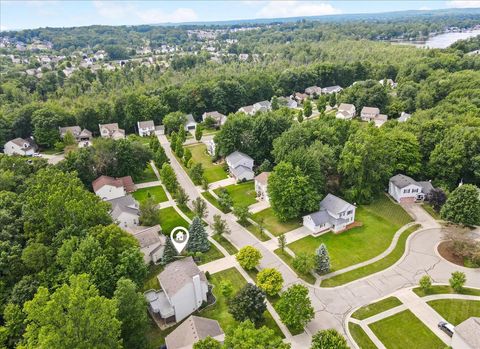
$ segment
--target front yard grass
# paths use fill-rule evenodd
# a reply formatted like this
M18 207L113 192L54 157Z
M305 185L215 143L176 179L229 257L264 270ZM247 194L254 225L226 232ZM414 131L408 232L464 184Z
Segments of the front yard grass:
M471 317L480 317L480 300L473 300L451 299L442 299L438 300L433 300L426 303L430 306L446 320L455 326L461 323Z
M375 349L377 348L370 338L365 332L360 325L350 322L348 324L350 333L357 344L361 349Z
M255 189L253 180L251 181L242 183L230 185L222 188L218 188L213 191L219 196L223 188L229 193L234 205L244 205L249 206L257 202Z
M321 285L323 287L335 287L367 276L386 269L395 264L403 255L405 251L406 243L408 237L420 228L420 225L414 225L403 232L399 238L395 247L386 257L373 263L330 278L322 280Z
M282 234L298 228L302 226L300 219L295 219L284 222L282 222L274 215L272 207L267 209L263 210L252 215L252 219L256 222L259 223L260 220L263 219L263 225L269 232L275 236L278 236Z
M145 183L149 182L158 181L158 179L153 170L151 166L151 164L148 164L143 171L141 175L137 176L134 176L133 179L134 183L138 184L141 183Z
M371 304L365 306L357 310L353 313L351 317L356 319L361 320L368 318L372 316L401 305L403 303L397 298L392 296Z
M160 224L162 228L162 232L166 235L169 235L174 228L178 226L182 226L188 229L189 223L182 218L173 207L167 207L159 211L160 220Z
M209 183L215 182L224 179L228 178L228 176L222 165L213 163L211 157L207 153L205 144L204 143L187 146L192 153L192 158L194 163L202 163L204 170L204 176ZM187 173L189 172L187 168Z
M213 291L217 301L214 305L203 310L198 313L199 316L217 320L225 333L227 333L239 324L238 323L228 311L227 299L222 294L220 291L220 282L227 280L231 282L233 286L233 295L235 295L247 282L235 267L211 275L210 279L210 283L214 286ZM267 310L264 315L265 317L264 325L274 330L276 334L282 337L285 337Z
M163 202L168 201L167 195L166 194L162 186L157 186L145 188L144 188L136 190L133 194L133 196L140 204L145 201L148 197L149 193L153 199L155 203L159 203Z
M235 255L238 251L238 249L234 246L223 236L219 234L216 234L211 237L216 241L231 255Z
M409 310L406 310L369 325L370 328L384 345L388 349L403 349L407 348L424 349L441 349L445 348L445 344L420 320Z
M424 291L422 288L418 287L413 289L414 293L421 297L432 295L443 294L460 294L467 295L480 296L480 289L468 288L463 288L463 290L462 291L458 293L454 290L448 285L433 285L428 291Z
M331 264L331 271L340 270L347 267L370 259L380 254L388 248L396 231L402 226L412 220L410 216L398 205L394 203L384 195L371 204L358 207L356 211L356 220L362 223L363 225L338 234L331 232L315 237L311 235L307 236L288 245L294 253L304 252L312 255L321 243L325 243L329 253Z
M218 259L225 257L221 251L212 243L210 243L210 248L207 252L203 253L198 257L201 260L196 264L200 265L205 264Z
M283 261L291 267L300 278L307 282L311 284L315 284L316 278L310 273L306 273L306 274L298 272L293 266L293 260L294 258L287 253L280 250L282 249L279 248L275 250L274 249L274 253L280 257Z

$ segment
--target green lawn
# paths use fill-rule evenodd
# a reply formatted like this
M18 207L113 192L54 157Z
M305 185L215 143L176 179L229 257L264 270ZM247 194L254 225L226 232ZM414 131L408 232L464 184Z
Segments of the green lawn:
M331 232L315 237L310 235L294 242L288 245L294 253L304 252L313 254L320 244L323 243L327 246L331 263L331 271L340 270L347 267L370 259L380 254L388 248L396 231L403 225L411 221L410 217L399 205L395 204L385 196L382 196L372 204L358 207L356 211L356 220L362 223L363 225L338 234Z
M398 298L394 297L389 297L374 303L372 303L357 310L351 316L356 319L361 320L368 318L372 316L401 305L402 303Z
M148 290L153 289L159 290L160 286L157 277L159 273L163 270L164 266L162 265L150 265L148 268L148 273L146 279L145 279L142 291L144 292Z
M369 325L370 328L379 339L383 343L387 349L403 349L407 348L424 349L444 349L446 346L438 337L409 310L406 310Z
M155 174L150 164L149 163L140 176L134 176L133 179L134 183L139 184L139 183L143 183L155 181L158 181L158 179Z
M357 344L361 349L375 349L377 348L370 338L361 327L360 325L350 322L348 324L350 333Z
M434 219L439 220L441 219L440 214L436 212L430 204L426 203L425 202L422 206L424 210L428 212Z
M266 241L270 239L270 237L265 233L260 231L259 227L253 224L249 223L248 224L244 226L247 230L248 230L256 237L261 241Z
M278 236L282 234L298 228L302 225L299 219L290 220L286 222L281 222L274 214L272 208L268 208L252 215L252 219L258 223L263 217L263 224L266 229L273 235Z
M253 180L251 181L242 183L230 185L223 188L218 188L213 191L218 195L220 194L222 189L225 189L230 195L232 199L234 205L244 205L249 206L257 202L255 189Z
M184 220L177 212L173 207L167 207L159 211L160 219L160 223L162 230L164 234L169 235L174 228L178 226L182 226L188 228L190 224Z
M186 216L192 220L196 216L194 212L190 210L191 209L187 206L183 206L177 205L177 206Z
M335 276L331 278L322 280L321 285L323 287L336 287L378 272L383 270L395 264L403 255L408 237L420 228L420 225L414 225L403 232L398 241L393 251L384 258L378 261L363 267Z
M216 234L211 237L216 241L231 255L235 255L238 251L238 249L234 246L223 236L219 234Z
M480 300L472 300L450 299L442 299L440 300L435 300L427 302L430 306L446 320L455 326L460 324L462 322L471 317L480 317Z
M201 193L204 198L214 206L218 209L224 213L228 213L232 211L230 209L225 211L221 209L221 208L216 198L208 191L205 191Z
M206 253L202 253L200 257L200 262L196 264L200 265L205 264L218 259L225 257L223 254L214 244L210 243L210 249Z
M284 252L283 253L279 247L278 249L274 250L274 253L278 255L281 259L293 269L300 278L307 282L311 284L315 284L316 278L310 273L305 274L298 271L293 267L293 257L291 257L288 253Z
M168 328L162 331L153 320L149 315L149 320L150 324L146 334L147 342L147 349L157 349L165 343L165 337L178 327L179 324Z
M239 272L233 267L211 275L210 282L214 287L213 292L218 301L213 306L209 307L202 311L200 311L198 315L204 317L217 320L224 331L226 333L238 324L228 311L227 300L220 292L220 281L228 280L232 283L234 291L233 295L237 293L247 282ZM277 334L283 338L283 334L267 310L265 313L265 320L264 325L274 330Z
M211 158L206 151L206 147L203 143L190 146L188 146L192 153L192 158L194 163L202 163L204 170L204 176L209 183L215 182L227 178L228 176L222 165L216 164L213 163Z
M133 196L140 204L148 198L148 194L150 194L151 198L157 203L168 201L167 195L166 194L162 186L158 185L160 186L149 187L136 190L133 194Z
M448 285L434 285L426 292L422 289L419 287L413 289L413 292L417 294L418 296L422 297L430 295L443 294L454 294L458 293L456 292ZM480 296L480 289L468 288L464 288L459 294L478 296Z

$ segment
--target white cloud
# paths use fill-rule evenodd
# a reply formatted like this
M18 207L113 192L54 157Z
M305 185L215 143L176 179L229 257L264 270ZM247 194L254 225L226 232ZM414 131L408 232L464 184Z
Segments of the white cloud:
M0 31L7 31L8 29L8 27L0 24Z
M341 12L339 9L334 8L331 4L319 2L307 1L296 1L290 0L288 1L270 1L257 12L257 16L264 18L289 17L306 16L311 16L326 15L337 14Z
M459 8L479 8L480 6L480 1L468 0L454 0L452 1L448 1L447 4L448 7Z
M118 1L104 1L95 0L93 3L99 15L106 18L111 19L119 20L125 18L130 15L134 8L134 6L130 2L124 1L126 2Z
M158 23L175 22L173 23L196 21L198 17L194 10L190 8L179 8L174 11L170 13L166 13L160 9L153 9L143 12L137 11L136 14L141 20L144 23Z

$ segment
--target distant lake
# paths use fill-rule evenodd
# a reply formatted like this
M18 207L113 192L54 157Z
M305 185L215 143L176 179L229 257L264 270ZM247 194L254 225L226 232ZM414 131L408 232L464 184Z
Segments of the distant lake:
M474 30L466 32L455 32L442 34L432 37L425 42L425 46L429 48L434 48L443 49L448 47L457 41L466 39L480 35L480 30Z

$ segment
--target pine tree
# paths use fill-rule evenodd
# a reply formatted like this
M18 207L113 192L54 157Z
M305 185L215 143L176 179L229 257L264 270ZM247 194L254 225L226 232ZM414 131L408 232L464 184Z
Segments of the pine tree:
M323 274L327 274L330 270L330 261L329 254L327 248L323 242L316 251L315 262L315 269L318 273Z
M166 239L166 243L162 259L162 264L167 264L175 260L178 253L173 244L169 236L167 236Z
M190 235L187 247L188 252L207 252L210 248L210 243L207 238L208 236L206 231L199 217L195 217L192 222L189 228L189 235Z

